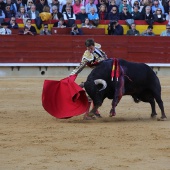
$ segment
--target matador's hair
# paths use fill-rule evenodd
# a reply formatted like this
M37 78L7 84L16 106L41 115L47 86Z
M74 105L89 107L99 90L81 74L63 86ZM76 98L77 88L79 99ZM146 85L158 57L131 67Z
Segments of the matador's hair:
M85 46L88 47L92 46L90 45L94 46L95 44L94 40L92 39L87 39L85 42Z

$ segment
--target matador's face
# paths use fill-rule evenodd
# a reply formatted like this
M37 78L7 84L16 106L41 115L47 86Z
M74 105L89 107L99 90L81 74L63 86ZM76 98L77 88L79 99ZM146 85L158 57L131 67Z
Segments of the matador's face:
M87 46L87 50L91 53L94 52L95 48L96 47L92 45L88 47Z

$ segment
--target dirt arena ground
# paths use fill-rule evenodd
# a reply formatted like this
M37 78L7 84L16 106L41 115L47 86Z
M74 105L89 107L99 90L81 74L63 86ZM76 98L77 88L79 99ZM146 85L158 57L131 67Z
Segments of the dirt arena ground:
M135 104L130 96L124 97L121 101L117 108L117 115L113 118L108 117L111 104L111 100L106 100L100 110L103 117L102 119L87 121L82 120L83 115L64 120L57 119L48 114L42 107L41 102L41 95L44 78L0 78L0 165L0 170L42 170L46 169L51 170L125 170L170 170L170 107L169 103L170 99L170 77L160 77L162 88L162 96L164 103L166 113L168 118L167 121L159 121L150 119L151 110L149 104L143 103ZM77 78L76 83L82 82L82 78ZM158 117L160 117L160 111L157 106Z

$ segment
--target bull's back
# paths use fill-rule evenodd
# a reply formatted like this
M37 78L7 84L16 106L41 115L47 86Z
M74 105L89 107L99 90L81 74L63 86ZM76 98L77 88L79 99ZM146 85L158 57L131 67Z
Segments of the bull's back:
M144 88L148 89L152 89L156 88L160 91L161 89L159 80L157 76L153 70L147 65L143 63L130 62L125 60L120 59L120 64L124 71L126 87L128 85L132 87L130 88L139 88L144 89Z
M155 85L160 86L160 83L158 78L152 69L147 65L143 63L130 62L122 59L119 59L119 62L120 68L121 66L124 73L123 73L125 77L125 83L128 84L128 83L135 86L135 87L140 86L149 86L151 87ZM100 79L104 79L106 82L110 82L111 80L111 74L113 65L113 61L112 59L108 59L103 61L97 66L97 67L92 70L87 79L88 80Z

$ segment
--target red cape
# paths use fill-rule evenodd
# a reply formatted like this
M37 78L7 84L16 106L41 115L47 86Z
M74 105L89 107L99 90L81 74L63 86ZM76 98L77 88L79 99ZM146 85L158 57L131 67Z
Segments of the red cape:
M78 85L73 81L76 79L77 75L74 75L63 79L59 81L51 80L45 80L44 82L42 96L42 104L44 108L48 113L57 118L68 118L79 115L85 113L88 109L88 100L85 91Z

